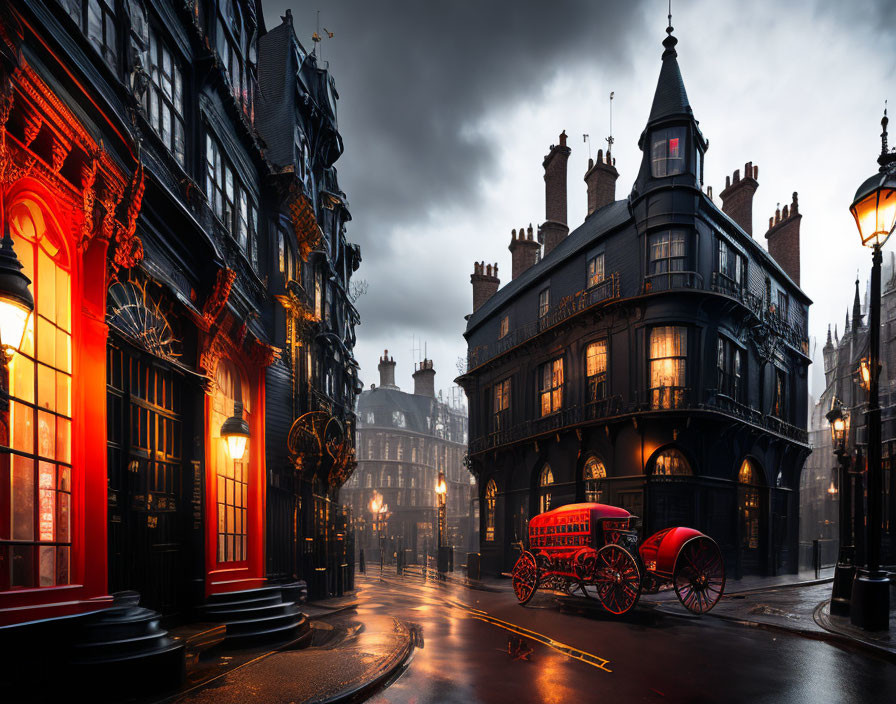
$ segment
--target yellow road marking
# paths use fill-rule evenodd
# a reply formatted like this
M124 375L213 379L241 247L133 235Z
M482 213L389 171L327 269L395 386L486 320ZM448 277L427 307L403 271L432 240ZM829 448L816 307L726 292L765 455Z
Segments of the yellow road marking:
M527 637L551 648L571 658L588 664L609 673L614 672L608 666L610 661L600 657L565 644L538 633L484 614L470 613L473 618L497 626L515 634Z
M571 658L585 663L609 673L613 672L608 666L611 661L558 641L544 635L496 618L483 611L447 597L443 597L444 601L454 607L466 611L473 618L491 624L518 635L530 638ZM424 585L411 585L406 583L401 586L416 586L422 590Z

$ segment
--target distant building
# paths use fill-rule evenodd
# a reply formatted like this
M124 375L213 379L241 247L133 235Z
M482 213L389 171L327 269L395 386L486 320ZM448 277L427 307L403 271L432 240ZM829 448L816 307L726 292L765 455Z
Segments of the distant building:
M470 467L480 483L482 571L494 574L511 569L531 516L577 500L616 504L641 517L645 534L676 524L703 530L720 543L730 574L796 571L800 471L809 452L807 432L808 298L800 288L800 216L797 197L769 220L767 251L753 236L752 199L758 184L758 168L750 163L727 180L719 208L703 184L703 159L708 147L688 100L670 27L652 108L638 145L644 154L631 193L616 200L616 160L600 151L585 175L588 209L584 223L570 233L567 221L567 163L570 153L564 132L545 158L546 218L535 238L531 227L511 233L512 280L499 290L498 265L475 263L472 277L473 307L464 336L468 343L468 370L458 379L470 402Z
M464 552L478 547L474 520L477 490L472 476L464 464L467 439L467 413L462 403L449 403L434 394L435 371L431 360L425 359L416 365L414 393L402 392L395 383L395 361L386 351L379 362L380 384L362 392L358 400L356 445L359 465L342 491L342 502L350 507L355 523L356 547L367 547L368 560L375 560L381 541L389 562L396 550L409 549L411 561L420 562L436 551L438 518L436 484L439 471L446 473L446 544ZM383 508L382 516L371 514L371 502L375 499Z
M854 479L853 497L860 497L853 507L853 512L860 512L859 525L864 522L867 443L865 419L868 392L860 385L860 363L869 356L869 326L865 323L860 293L860 281L856 280L852 311L847 310L843 334L839 335L836 325L832 334L829 326L826 343L823 348L825 388L813 410L810 430L813 443L813 452L806 464L804 489L808 497L801 499L801 540L804 545L815 537L838 538L837 522L839 514L838 504L842 489L832 471L837 464L832 449L829 425L825 415L836 397L850 413L850 425L846 444L857 474ZM893 462L896 457L896 344L892 344L896 336L896 262L892 256L882 269L880 402L882 419L882 453L883 481L882 514L882 558L885 564L896 560L896 496L896 469ZM859 564L864 558L864 537L860 531L855 540ZM837 493L829 492L832 480Z

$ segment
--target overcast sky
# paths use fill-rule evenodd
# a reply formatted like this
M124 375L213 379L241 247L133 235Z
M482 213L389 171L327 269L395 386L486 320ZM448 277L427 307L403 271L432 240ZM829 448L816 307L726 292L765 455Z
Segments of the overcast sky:
M667 0L500 0L306 0L264 3L266 27L275 27L290 6L299 38L310 51L317 21L335 35L320 47L339 89L339 124L346 150L336 165L354 217L347 234L362 247L363 264L355 276L368 282L368 292L357 302L362 318L356 350L366 388L378 382L377 359L387 347L397 363L396 383L410 391L413 364L423 353L412 353L412 337L424 342L437 371L436 388L449 388L457 374L457 358L465 355L464 316L472 311L470 276L473 260L498 261L502 284L510 280L510 229L545 221L542 159L564 128L570 137L569 216L571 230L583 221L586 205L584 175L590 150L581 135L588 133L595 153L609 133L609 92L615 92L613 115L618 199L628 196L642 157L636 143L647 119L660 68ZM764 247L767 219L798 190L801 211L802 287L812 300L809 333L823 343L829 321L842 329L858 269L864 282L870 269L870 252L862 248L848 207L859 184L876 170L883 100L896 99L896 0L802 1L675 0L673 16L680 65L692 107L710 144L705 163L705 183L719 194L727 176L750 160L759 166L759 187L753 203L754 234Z

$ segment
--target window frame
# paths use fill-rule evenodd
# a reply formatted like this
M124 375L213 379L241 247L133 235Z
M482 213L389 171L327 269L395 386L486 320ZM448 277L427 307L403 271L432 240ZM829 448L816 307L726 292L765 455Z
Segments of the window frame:
M586 290L599 285L606 280L605 257L605 252L600 252L590 257L587 262L586 267Z
M148 82L143 98L143 109L150 127L157 137L165 146L182 168L186 169L186 134L184 76L179 60L162 34L151 22L148 27L149 41L146 51ZM167 134L163 124L163 112L168 120ZM181 143L178 150L178 129ZM170 66L166 74L166 59Z
M742 346L724 334L718 333L716 357L717 379L717 392L738 403L743 403L745 383L743 375L745 351Z
M508 335L510 330L509 321L509 313L501 318L499 325L498 340L502 339Z
M497 432L509 429L511 394L511 377L507 377L494 385L492 393L492 428L493 432Z
M685 393L687 389L688 371L688 340L690 327L671 323L664 325L657 325L649 329L647 338L648 384L650 408L655 409L668 409L681 407L685 399ZM677 368L674 373L680 382L672 385L655 385L654 364L660 365L669 360L674 360ZM654 356L654 336L662 330L667 330L678 339L677 345L678 349L660 356ZM662 391L666 389L672 390L667 397ZM660 370L660 377L670 375Z
M539 365L537 382L539 417L545 417L559 412L563 408L565 377L565 363L564 356L560 355ZM545 400L548 402L546 407Z
M550 310L550 287L546 287L540 291L538 295L538 316L539 320L544 319Z
M606 399L608 394L608 384L609 346L607 337L603 337L592 341L586 345L584 358L585 364L585 399L587 404L596 403ZM592 348L603 345L603 369L597 371L593 374L589 374L589 353Z
M659 129L651 133L650 138L651 178L664 178L679 175L686 172L687 166L686 160L687 130L682 126L677 126ZM670 162L678 162L677 167L674 171L670 167ZM676 152L677 156L672 156L673 141Z

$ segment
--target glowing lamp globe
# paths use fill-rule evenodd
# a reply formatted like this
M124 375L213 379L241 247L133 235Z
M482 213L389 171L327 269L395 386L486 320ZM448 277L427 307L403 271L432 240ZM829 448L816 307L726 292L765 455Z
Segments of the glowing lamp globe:
M832 443L836 446L841 445L845 440L849 425L849 418L848 414L844 412L841 402L835 398L830 409L826 415L826 417L830 424Z
M858 189L850 209L855 219L863 246L881 247L891 235L896 224L896 174L891 171L881 171L866 180Z
M234 415L227 419L223 424L221 428L221 436L226 440L230 457L235 461L241 460L245 452L246 445L248 440L251 436L249 425L242 415L243 405L240 401L234 404Z
M12 352L18 350L22 342L29 318L34 309L34 300L29 288L31 281L21 270L22 266L15 253L12 240L7 229L0 245L0 345Z
M447 492L447 486L445 481L444 472L439 472L438 479L435 489L437 494L442 495Z

